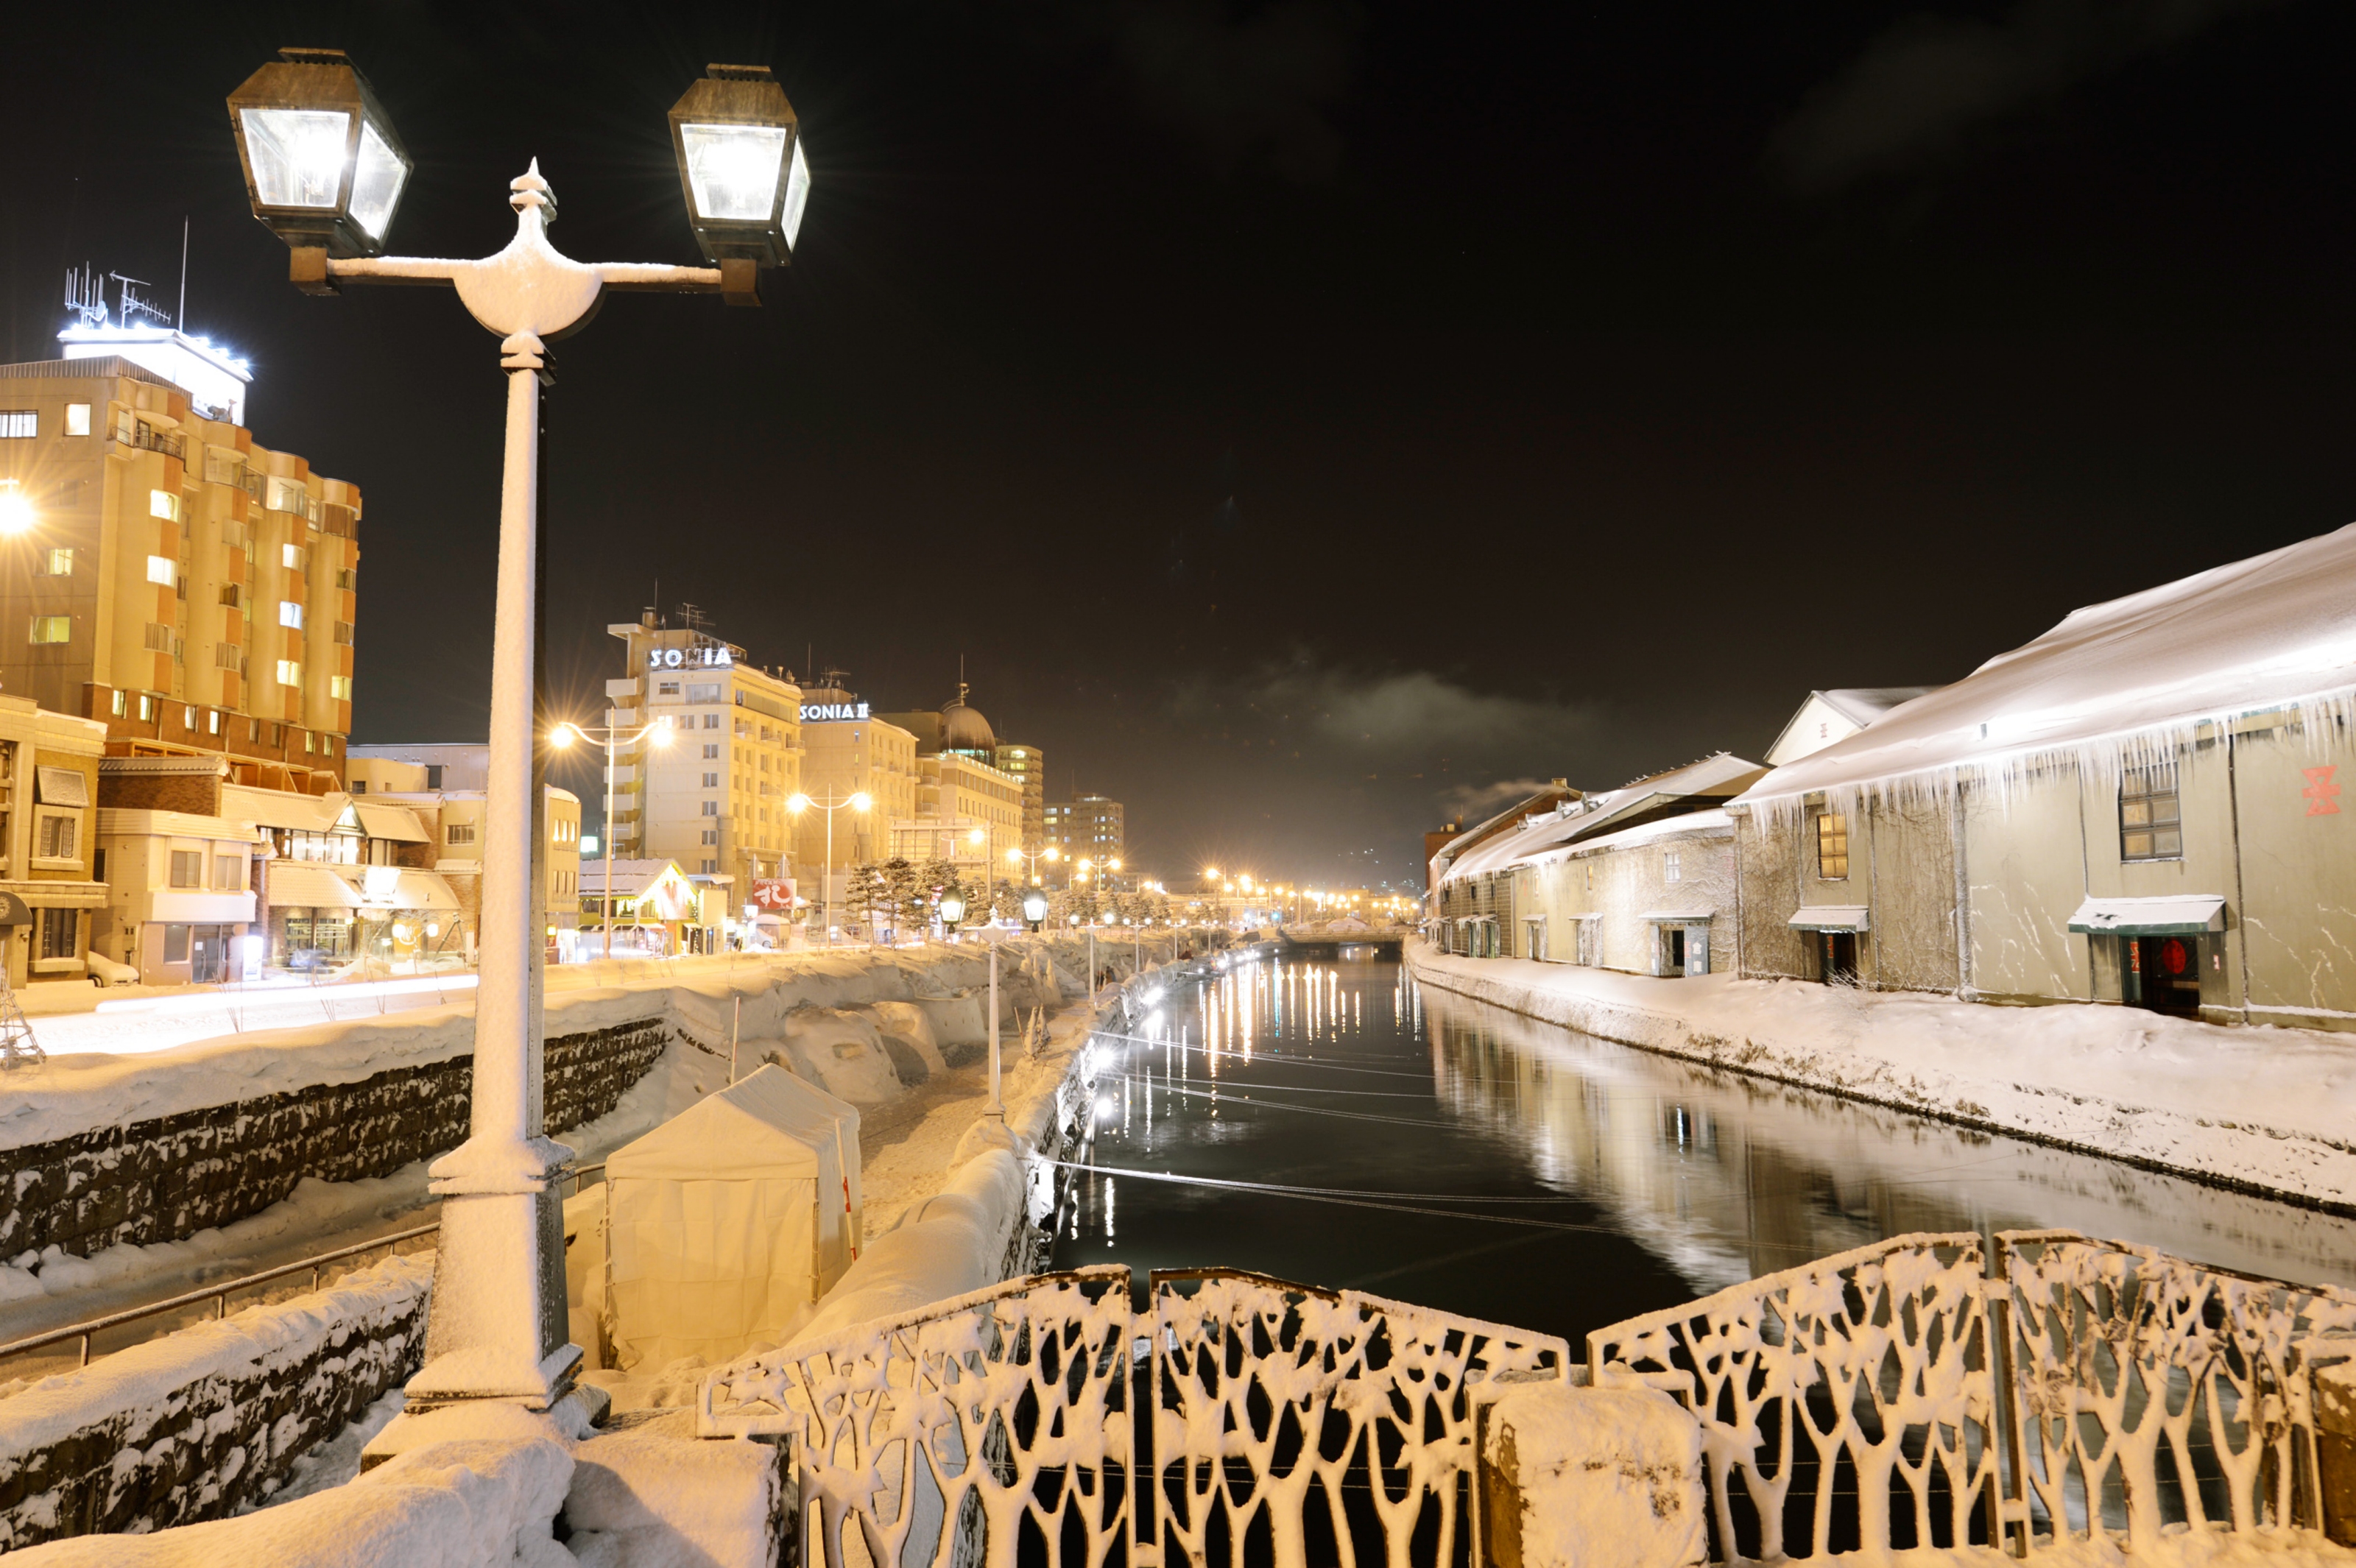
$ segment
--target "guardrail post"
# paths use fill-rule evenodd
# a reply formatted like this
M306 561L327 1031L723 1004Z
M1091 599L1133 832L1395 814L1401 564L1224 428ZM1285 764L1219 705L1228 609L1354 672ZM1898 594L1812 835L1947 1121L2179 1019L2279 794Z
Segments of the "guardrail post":
M2356 1545L2356 1360L2344 1360L2314 1369L2313 1377L2318 1485L2322 1512L2321 1528L2329 1540L2342 1545Z

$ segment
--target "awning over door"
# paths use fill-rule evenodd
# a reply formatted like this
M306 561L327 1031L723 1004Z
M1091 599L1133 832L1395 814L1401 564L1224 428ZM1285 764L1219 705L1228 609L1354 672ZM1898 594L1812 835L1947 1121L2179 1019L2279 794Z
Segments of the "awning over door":
M1786 925L1794 930L1864 933L1869 930L1868 906L1807 906L1801 909L1789 918Z
M2211 895L2169 895L2156 897L2086 899L2068 923L2071 933L2137 936L2179 935L2223 931L2225 899Z
M278 907L303 907L329 910L354 910L362 906L359 890L326 864L274 859L267 863L266 884L270 904Z

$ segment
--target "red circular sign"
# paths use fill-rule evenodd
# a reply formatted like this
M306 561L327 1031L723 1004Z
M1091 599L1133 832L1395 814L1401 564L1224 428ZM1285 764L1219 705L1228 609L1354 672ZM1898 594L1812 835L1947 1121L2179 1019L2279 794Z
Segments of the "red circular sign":
M2163 965L2169 974L2173 976L2181 975L2187 970L2190 956L2181 939L2170 938L2164 943L2160 955Z

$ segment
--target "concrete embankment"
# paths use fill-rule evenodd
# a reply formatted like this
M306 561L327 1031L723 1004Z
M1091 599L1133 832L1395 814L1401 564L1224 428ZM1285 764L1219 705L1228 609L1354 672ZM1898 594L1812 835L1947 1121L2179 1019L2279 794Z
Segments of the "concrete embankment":
M2335 1213L2356 1214L2356 1035L2210 1025L2113 1006L1993 1007L1943 997L1718 976L1667 979L1529 960L1462 958L1414 941L1405 950L1408 971L1420 984L1626 1045L1995 1132L2016 1135Z

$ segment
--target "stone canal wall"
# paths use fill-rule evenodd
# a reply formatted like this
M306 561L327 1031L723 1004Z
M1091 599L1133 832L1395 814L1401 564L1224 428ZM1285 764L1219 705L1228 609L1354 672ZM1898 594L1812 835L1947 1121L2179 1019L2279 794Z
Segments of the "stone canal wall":
M149 1530L225 1516L278 1488L300 1457L406 1380L420 1363L434 1260L429 1255L393 1257L314 1294L199 1325L102 1359L87 1368L43 1381L0 1402L0 1553L67 1536Z
M472 1052L380 1071L358 1081L316 1083L124 1124L94 1126L67 1137L0 1150L0 1259L56 1248L80 1257L113 1245L175 1241L254 1214L285 1199L304 1178L340 1182L383 1176L455 1147L467 1134ZM552 1136L605 1115L649 1071L671 1040L672 1028L662 1019L644 1019L549 1038L544 1043L546 1125Z

